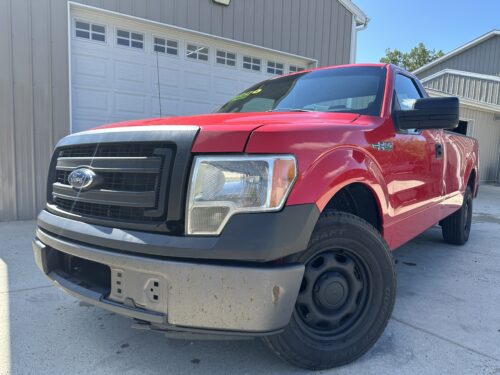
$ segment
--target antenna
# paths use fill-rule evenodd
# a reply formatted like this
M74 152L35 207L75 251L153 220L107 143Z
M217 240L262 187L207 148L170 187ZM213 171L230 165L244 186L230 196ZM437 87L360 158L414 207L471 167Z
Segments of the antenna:
M159 66L159 62L158 51L156 51L156 60L157 76L158 94L159 107L160 117L162 117L162 112L161 93L160 79Z

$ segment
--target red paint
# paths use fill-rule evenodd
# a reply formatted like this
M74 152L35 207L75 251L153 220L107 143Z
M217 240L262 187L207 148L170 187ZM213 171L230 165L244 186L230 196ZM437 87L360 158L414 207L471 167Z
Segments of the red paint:
M218 114L133 121L110 125L106 127L162 125L196 125L201 128L192 150L196 153L244 152L254 154L294 154L298 162L298 178L287 200L287 206L314 202L321 211L335 194L347 185L355 182L365 184L373 193L377 200L382 219L383 235L391 249L398 247L459 208L470 174L474 171L478 175L478 146L475 140L439 130L427 130L415 135L399 134L395 130L391 114L394 76L398 68L389 65L381 117L366 116L344 113L323 113L319 112L303 113L250 113ZM371 146L379 142L393 142L394 151L378 151ZM435 148L437 143L443 144L443 158L436 159Z

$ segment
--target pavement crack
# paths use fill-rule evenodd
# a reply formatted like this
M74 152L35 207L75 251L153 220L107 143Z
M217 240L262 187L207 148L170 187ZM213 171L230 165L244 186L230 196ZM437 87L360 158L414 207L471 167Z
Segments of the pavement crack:
M391 319L399 323L407 326L413 329L447 342L451 344L473 353L495 361L500 363L500 359L494 357L490 355L476 350L449 339L445 337L425 329L412 324L400 319L393 316Z
M53 287L53 285L43 285L45 286L40 286L28 288L23 288L11 290L4 291L0 292L0 294L8 294L21 292L33 290L46 288Z

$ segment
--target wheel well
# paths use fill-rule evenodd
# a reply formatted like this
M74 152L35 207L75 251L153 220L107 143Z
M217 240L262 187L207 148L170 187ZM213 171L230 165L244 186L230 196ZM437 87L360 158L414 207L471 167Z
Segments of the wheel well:
M472 193L473 195L474 193L475 185L476 175L476 171L473 169L470 174L467 184L471 189Z
M376 198L370 189L364 185L359 183L354 183L343 188L334 195L328 203L325 209L330 209L350 213L359 217L365 220L375 227L380 233L382 230L382 222Z

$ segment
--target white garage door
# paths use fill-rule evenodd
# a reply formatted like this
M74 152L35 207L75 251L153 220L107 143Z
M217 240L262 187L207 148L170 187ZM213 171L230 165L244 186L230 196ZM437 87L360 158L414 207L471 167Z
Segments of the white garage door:
M195 114L212 112L240 91L268 77L308 67L314 60L292 56L184 30L83 7L73 6L71 12L71 72L72 132L82 131L101 124L124 120L162 116Z

